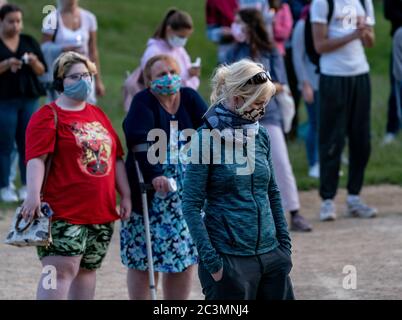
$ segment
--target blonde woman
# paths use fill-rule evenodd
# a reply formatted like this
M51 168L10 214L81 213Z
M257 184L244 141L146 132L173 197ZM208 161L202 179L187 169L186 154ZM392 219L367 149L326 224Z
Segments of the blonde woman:
M25 219L31 219L40 206L40 189L44 178L45 162L53 153L51 165L43 195L44 201L49 203L54 212L52 219L52 230L53 244L48 247L38 247L38 255L44 267L51 266L55 267L57 272L57 289L49 290L43 287L43 274L38 286L37 299L93 299L95 294L96 274L106 254L113 232L114 220L128 218L131 212L131 195L123 159L123 150L119 139L108 118L100 108L85 102L91 93L93 77L97 67L84 56L74 52L68 52L61 55L56 61L54 69L54 87L60 94L57 100L39 109L32 117L28 126L26 138L27 182L28 195L22 206L22 213ZM116 210L116 188L121 196L120 207L120 217ZM54 111L58 117L56 125Z
M291 256L291 242L273 169L270 142L266 129L257 122L264 114L266 105L275 93L275 86L262 66L246 59L229 65L223 65L217 69L212 81L213 89L211 96L212 105L204 117L205 124L201 129L215 129L221 132L221 154L223 161L219 164L188 164L185 178L183 201L183 212L199 254L199 276L206 300L225 299L241 300L258 299L294 299L292 285L288 275L292 267ZM234 140L234 146L247 152L247 159L253 162L250 171L240 173L239 169L245 165L225 160L225 150ZM205 212L204 218L199 214L202 208ZM202 150L209 146L202 144ZM236 129L243 133L240 137ZM255 147L248 147L254 143Z

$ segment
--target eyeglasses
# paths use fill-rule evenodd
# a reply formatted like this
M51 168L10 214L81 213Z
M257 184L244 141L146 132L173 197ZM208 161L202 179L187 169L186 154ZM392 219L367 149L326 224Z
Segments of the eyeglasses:
M246 82L243 86L249 85L251 84L255 85L264 83L268 81L268 80L272 81L270 74L266 71L262 71L254 75L253 77L246 81Z
M86 72L81 74L77 73L66 76L64 77L67 78L68 78L74 81L79 81L84 78L86 80L92 80L92 74L88 72Z

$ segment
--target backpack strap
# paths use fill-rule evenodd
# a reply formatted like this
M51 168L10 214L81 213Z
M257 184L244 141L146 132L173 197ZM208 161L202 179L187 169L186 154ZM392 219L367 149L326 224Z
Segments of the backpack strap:
M365 0L360 0L360 2L365 12L366 12L366 4Z
M334 11L334 0L327 0L328 6L327 22L328 26L332 18Z
M52 42L55 42L57 34L59 30L59 19L58 14L59 16L58 10L55 11L56 21L56 28L54 33L52 37Z

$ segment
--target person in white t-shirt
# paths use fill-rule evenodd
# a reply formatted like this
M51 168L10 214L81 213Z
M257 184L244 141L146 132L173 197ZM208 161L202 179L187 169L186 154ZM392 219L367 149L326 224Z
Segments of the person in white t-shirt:
M366 205L359 197L363 184L365 169L369 159L371 149L370 140L370 116L371 90L369 72L369 65L366 58L364 47L372 47L374 43L374 34L373 27L375 20L372 0L313 0L310 11L315 49L320 55L320 109L319 132L320 176L320 194L322 201L320 216L321 221L327 221L336 219L335 205L333 200L336 194L338 185L341 156L347 136L349 144L349 173L347 187L348 192L346 212L347 216L370 218L377 214L377 210Z
M91 12L79 7L79 0L58 0L58 10L50 13L45 19L42 31L43 36L42 47L48 67L47 79L42 79L48 83L52 83L52 76L53 72L52 68L53 62L62 52L73 51L80 53L87 57L96 64L98 73L95 77L94 86L92 93L88 100L91 104L96 104L96 95L101 96L105 95L105 88L101 78L100 69L100 63L97 45L97 30L98 28L96 16ZM55 91L48 87L48 99L53 100L56 98Z

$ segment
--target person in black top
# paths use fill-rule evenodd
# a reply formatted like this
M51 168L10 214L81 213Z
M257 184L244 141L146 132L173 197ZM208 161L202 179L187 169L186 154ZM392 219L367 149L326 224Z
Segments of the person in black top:
M0 200L10 202L18 200L14 191L8 187L12 152L16 141L18 149L21 179L22 187L20 191L20 199L26 195L26 186L25 149L25 132L29 119L39 105L39 97L45 93L37 77L45 72L46 65L38 43L30 36L21 34L22 26L22 11L17 5L7 4L0 8Z
M152 183L154 191L148 194L149 215L153 258L156 281L159 272L163 272L163 291L164 299L180 300L187 299L190 293L193 274L195 270L194 266L198 261L198 255L182 213L181 205L185 167L181 159L179 136L185 129L196 129L202 125L202 117L208 106L196 91L188 87L181 88L180 69L176 60L169 55L157 55L149 60L144 69L144 78L148 88L135 95L123 124L128 150L126 165L132 196L133 212L129 220L123 223L121 231L121 256L123 264L128 267L127 283L130 299L148 299L148 269L144 231L141 198L138 179L134 165L133 147L137 147L135 154L146 183ZM165 134L166 150L159 149L159 162L155 164L149 157L148 140L153 133L159 135L154 129L158 129ZM177 188L169 188L172 184L176 182ZM160 158L166 156L165 162Z

